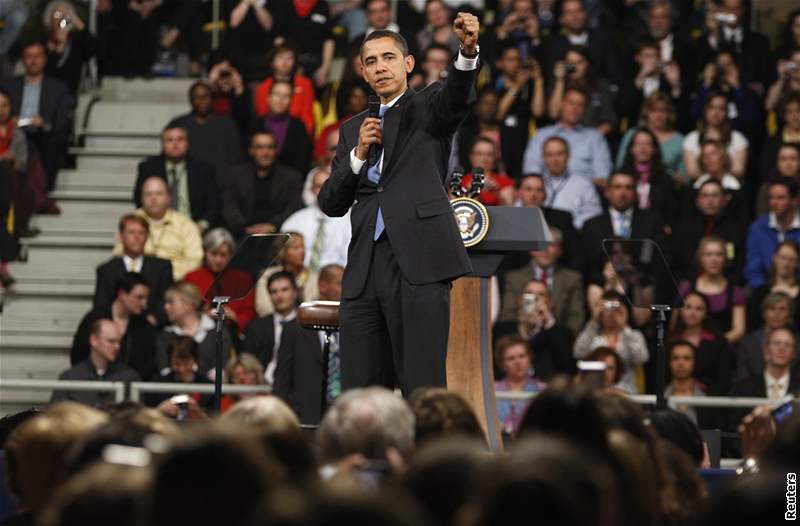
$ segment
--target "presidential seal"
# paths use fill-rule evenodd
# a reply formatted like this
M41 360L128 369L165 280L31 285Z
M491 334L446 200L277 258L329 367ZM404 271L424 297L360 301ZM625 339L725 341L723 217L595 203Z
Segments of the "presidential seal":
M451 200L451 204L464 247L471 247L481 242L486 236L488 232L490 223L488 211L484 205L477 200L467 197L461 197Z

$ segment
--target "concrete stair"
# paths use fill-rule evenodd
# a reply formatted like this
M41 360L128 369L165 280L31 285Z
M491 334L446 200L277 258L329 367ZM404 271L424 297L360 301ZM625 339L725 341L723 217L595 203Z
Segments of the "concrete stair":
M51 395L48 391L3 389L3 378L54 379L69 365L69 352L74 332L80 320L91 307L96 266L111 257L119 216L133 210L132 197L137 165L144 157L159 153L159 134L169 120L189 110L187 93L192 81L185 79L130 80L109 78L94 96L81 96L76 122L87 124L75 132L82 138L81 145L69 149L77 158L77 169L60 171L56 189L52 194L62 211L60 216L43 215L35 216L32 223L43 231L39 236L23 240L28 252L27 262L13 262L9 269L18 281L3 297L3 309L0 315L0 416L32 406L45 404Z

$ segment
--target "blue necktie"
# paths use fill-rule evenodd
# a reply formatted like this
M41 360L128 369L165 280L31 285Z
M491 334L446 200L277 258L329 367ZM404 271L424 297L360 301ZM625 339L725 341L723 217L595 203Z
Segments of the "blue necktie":
M379 182L381 173L379 169L383 155L383 150L382 143L376 146L378 151L376 163L369 166L367 172L367 176L370 181L377 184ZM385 228L381 209L379 206L376 219L374 237L374 241L377 241L380 236L383 232ZM383 125L383 118L388 106L381 106L379 110L379 116L381 120L381 130Z

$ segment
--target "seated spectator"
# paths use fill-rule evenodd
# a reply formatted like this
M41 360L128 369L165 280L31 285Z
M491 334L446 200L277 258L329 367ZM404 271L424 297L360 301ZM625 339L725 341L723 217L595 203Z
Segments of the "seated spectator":
M169 208L171 200L166 181L158 176L145 178L142 188L142 207L136 210L135 214L145 219L149 227L149 231L144 248L144 255L165 259L171 261L174 280L179 281L190 271L199 267L203 256L201 237L197 226L189 217ZM116 241L113 251L114 255L121 256L124 252L121 238Z
M257 87L254 94L255 100L254 105L256 117L265 117L269 111L269 102L268 97L273 83L277 80L290 82L293 86L292 99L289 106L289 114L303 122L309 136L313 136L315 125L313 111L313 105L315 93L311 79L297 71L297 56L295 50L286 46L278 46L273 51L269 62L271 66L271 72Z
M627 117L630 126L639 120L639 115L645 101L658 94L674 108L683 108L684 92L681 65L674 61L663 61L661 57L661 47L655 40L644 40L639 43L634 60L638 68L636 74L631 76L620 94L620 102L623 109L623 117Z
M499 322L494 329L495 338L509 334L521 336L526 339L530 347L536 354L536 365L535 376L542 381L548 381L560 374L572 375L575 365L571 352L574 334L555 318L551 291L542 282L534 280L527 283L516 300L517 311L515 323Z
M8 262L17 259L17 244L11 232L19 233L13 225L9 226L9 217L15 197L15 192L20 175L25 172L27 163L27 142L23 131L16 125L16 121L11 118L11 99L9 94L0 88L0 284L4 288L8 288L15 281L8 271ZM18 225L27 225L27 218L21 221L19 217L20 209L15 204L13 217Z
M298 304L298 294L297 285L293 275L285 271L279 271L272 274L267 281L266 286L271 302L274 306L274 311L267 315L256 318L249 324L245 338L245 352L257 357L265 370L264 375L267 385L272 386L276 379L275 373L278 365L279 351L284 333L284 327L292 320L296 319L296 311Z
M363 5L367 22L367 26L364 32L359 35L351 35L350 41L356 44L360 44L364 38L376 30L382 30L387 29L401 34L412 48L416 45L416 40L413 36L413 33L409 34L397 22L393 21L392 8L392 4L387 0L364 0Z
M702 391L708 395L721 396L727 395L730 389L734 364L734 356L727 342L715 326L710 316L708 299L703 295L697 292L690 292L684 296L684 306L674 318L669 336L671 340L687 342L692 345L693 376Z
M137 207L142 207L142 187L146 179L154 176L162 178L167 184L170 196L171 208L195 221L202 232L219 224L221 215L219 194L214 166L206 162L193 159L187 156L190 147L186 128L168 126L161 134L162 153L158 156L150 157L138 164L133 200Z
M739 180L744 176L748 158L749 145L744 135L738 131L733 129L728 116L728 100L726 96L720 93L712 93L706 98L702 113L697 128L689 133L685 138L683 144L683 157L687 175L692 182L704 174L699 162L702 146L709 139L720 142L725 148L730 161L729 173Z
M254 2L243 2L239 0L229 0L223 3L227 26L225 34L224 49L233 60L233 64L241 73L243 81L247 83L260 81L267 74L269 65L268 54L273 48L273 43L276 35L273 30L275 19L273 6L266 3Z
M268 96L269 104L269 110L266 116L259 118L254 122L253 131L267 130L271 131L277 143L277 151L278 161L302 173L306 172L311 164L312 144L302 122L288 113L293 89L291 82L276 79L271 85Z
M561 232L562 242L562 255L561 262L574 270L583 271L582 250L578 241L578 235L573 223L572 212L559 210L544 205L547 199L544 179L542 175L534 173L532 174L525 174L519 182L516 194L515 206L532 207L538 207L542 212L548 225L557 229ZM524 256L523 264L528 262L529 258Z
M527 163L523 164L523 152L529 136L529 124L532 116L538 118L544 115L544 77L538 64L532 57L523 63L519 47L507 45L500 49L496 66L498 74L493 87L498 96L495 118L500 127L500 137L504 163L509 174L516 179L521 173L540 170L528 169Z
M416 38L417 43L420 50L428 49L431 45L436 45L445 46L448 52L448 63L450 57L458 53L460 45L458 39L453 31L451 22L452 14L448 6L441 0L428 0L425 5L425 15L426 27L417 33Z
M527 392L534 393L543 390L546 385L532 374L533 355L527 341L524 337L511 335L500 338L495 347L495 366L500 378L495 384L495 391L518 392ZM497 399L497 410L500 427L502 433L509 436L514 436L530 400Z
M692 208L684 207L678 217L673 221L671 238L673 262L672 268L676 279L687 280L693 278L698 272L695 255L701 239L706 236L715 236L724 240L726 248L726 273L731 276L739 276L744 262L744 244L745 228L739 217L734 214L721 182L716 179L710 178L699 185L694 195L694 204Z
M29 148L29 167L34 156L40 160L47 178L47 190L53 190L62 155L66 152L70 123L76 102L68 87L59 80L45 74L46 60L46 52L43 44L36 42L22 46L22 60L24 67L24 74L13 78L0 86L10 94L12 106L11 115L17 117L17 124L25 131ZM44 195L36 196L40 205L37 212L48 213L58 213L58 207Z
M719 181L724 189L730 210L734 217L746 217L748 209L743 192L744 184L742 180L733 175L731 171L731 161L724 147L719 141L711 140L704 140L701 146L701 152L697 163L702 175L693 182L691 189L685 187L683 199L691 201L694 193L706 180L713 179Z
M120 220L118 226L118 235L121 248L121 254L98 266L96 270L96 279L93 306L97 309L109 306L116 298L116 283L127 272L140 273L149 283L149 294L147 311L152 323L157 319L164 320L163 305L164 292L173 284L173 271L170 261L162 258L144 255L145 248L149 235L149 223L139 214L126 214Z
M109 319L96 319L90 327L89 344L90 349L88 357L63 372L59 376L59 380L102 381L140 381L141 377L136 371L116 362L119 354L122 337L120 331L115 322ZM100 392L58 390L53 392L50 402L53 403L68 400L75 401L85 405L101 408L114 401L114 393L110 391Z
M666 399L673 396L688 397L705 397L706 395L695 377L695 366L697 350L693 344L684 340L674 340L668 347L669 370L671 379L664 392ZM685 414L696 426L698 422L698 414L694 407L675 403L670 400L669 404L673 409Z
M617 352L624 363L626 370L619 385L628 393L638 393L642 392L638 385L636 369L649 360L649 354L646 342L641 332L631 328L628 324L628 308L623 297L615 291L608 291L603 294L603 309L587 323L585 327L577 337L574 345L573 354L576 359L583 359L598 347L608 347Z
M729 344L733 345L737 343L745 333L746 321L745 295L743 290L725 275L726 250L726 244L723 239L713 236L705 236L700 241L696 253L697 273L696 278L681 282L679 286L679 293L685 297L690 291L696 291L706 298L709 308L707 315L712 319L714 328L722 333Z
M588 361L603 362L605 365L603 383L603 387L604 391L614 394L631 394L626 385L622 384L621 381L627 370L626 366L619 354L615 350L608 347L598 347L586 356L584 360Z
M178 127L186 130L189 143L188 156L193 159L214 165L218 188L223 188L225 184L230 167L242 161L242 143L239 137L239 132L233 119L226 115L221 115L214 112L212 87L207 83L199 81L192 84L189 90L189 97L192 110L188 113L177 117L168 124L166 129Z
M167 370L163 370L150 379L162 383L193 383L202 384L209 383L209 379L198 371L198 344L194 339L188 336L175 336L170 340L166 350L169 366ZM182 394L177 386L175 393L154 393L147 396L147 405L158 408L165 415L173 418L182 419L188 416L181 413L181 407L170 400L174 394ZM189 393L189 397L200 407L206 410L212 410L213 397L209 395L202 395L198 393Z
M637 128L631 137L621 171L635 175L636 181L637 207L643 210L652 210L663 220L668 221L672 219L677 212L677 205L675 191L675 183L668 173L662 159L658 139L655 134L647 128Z
M276 19L280 21L276 28L280 38L289 45L296 50L298 64L302 73L313 79L316 87L322 88L328 83L335 49L333 30L334 25L327 1L317 1L303 4L283 2L274 6Z
M797 396L800 392L800 376L791 373L796 356L797 338L795 333L790 328L778 328L770 331L767 335L763 348L764 368L762 373L755 372L740 378L733 385L732 396L738 396L768 398L772 401L778 401L789 395Z
M476 168L482 168L485 173L485 185L478 198L480 202L490 206L503 205L507 206L512 204L515 198L514 185L514 180L498 169L500 163L498 158L495 143L490 139L479 135L473 142L470 152L470 165L471 169L462 180L462 187L469 189L473 179L473 173Z
M413 74L409 80L409 87L416 90L420 90L436 82L441 81L449 68L450 60L453 55L448 47L443 44L433 43L423 49L424 49L421 59L421 72Z
M264 131L253 134L249 150L250 162L236 166L230 172L228 183L223 191L223 217L227 226L237 239L244 237L248 234L271 234L277 232L287 217L302 206L301 195L303 179L299 172L277 161L277 140L272 132Z
M751 291L748 301L748 321L747 325L749 332L761 327L764 322L761 312L761 304L768 295L775 293L781 293L787 295L791 300L795 326L800 326L800 283L798 279L800 275L798 263L800 256L800 249L797 242L790 240L784 240L778 244L772 259L772 264L768 272L768 280L761 286Z
M198 344L197 373L212 380L216 372L216 335L215 331L216 325L213 319L202 311L203 300L196 286L190 283L180 282L170 287L166 292L165 309L169 323L158 336L156 355L156 364L160 374L167 374L170 366L169 358L167 352L174 337L186 336L191 337ZM222 339L223 356L227 357L232 348L232 340L227 328L223 327L221 335Z
M765 138L760 154L761 160L759 177L766 179L772 175L779 158L779 151L783 146L792 144L800 148L800 90L789 93L782 97L775 111L778 122L779 128L776 134ZM800 71L800 63L796 71ZM791 175L786 172L781 175Z
M348 59L339 79L331 83L327 93L322 99L323 113L326 117L326 123L328 118L338 124L347 118L359 112L363 109L356 110L357 104L353 104L352 97L363 93L366 99L371 90L361 73L360 43L348 47Z
M458 150L458 163L462 166L469 166L470 149L476 137L481 136L489 138L495 145L497 151L501 152L501 157L504 164L508 163L509 155L517 155L521 159L521 154L517 152L506 152L505 139L510 129L501 125L497 116L499 94L492 86L487 86L478 91L475 105L459 126L454 138L454 142ZM526 133L520 147L527 141L527 133Z
M231 358L225 368L225 379L229 384L238 385L265 385L264 369L260 361L250 353L242 352L235 357ZM257 396L256 394L243 393L237 394L223 395L221 403L221 412L225 413L235 404L239 401Z
M756 199L756 215L759 216L769 212L768 198L769 180L777 176L788 177L795 180L800 184L800 140L796 143L786 143L778 147L770 177L767 181L760 185ZM800 103L798 106L798 117L800 117ZM800 133L800 126L798 126L798 133ZM762 156L766 155L766 152L762 152ZM800 124L800 118L797 123Z
M327 406L331 406L341 393L341 373L338 332L331 333L329 343L329 356L327 364L322 361L325 332L302 328L295 318L286 323L280 340L273 392L277 396L283 399L295 412L301 423L315 425L319 423ZM324 266L320 271L318 280L320 300L340 302L341 298L341 283L344 267L332 264ZM323 377L328 381L323 386Z
M784 56L778 59L776 67L777 71L777 79L768 89L764 104L767 112L778 110L782 102L793 96L796 98L798 92L800 92L800 48L796 48Z
M619 171L612 174L608 181L605 191L605 196L608 202L608 210L586 221L583 227L583 238L585 246L587 275L596 279L601 273L607 257L603 249L603 240L614 238L626 240L631 239L650 239L663 246L663 234L661 218L651 210L642 210L637 205L636 177L629 173Z
M764 366L763 348L768 334L775 329L795 327L799 326L792 320L796 319L797 313L793 300L782 292L774 292L767 295L762 301L759 307L764 322L761 327L745 335L740 342L737 351L737 367L735 379L757 376L763 374ZM800 362L795 362L793 366L793 371L797 371L800 366Z
M581 273L561 265L563 240L560 230L550 227L552 242L544 250L531 252L531 264L506 272L501 312L499 322L517 322L518 305L522 292L532 280L540 282L550 291L554 318L562 325L577 334L584 325L584 293Z
M455 438L469 439L471 443L483 443L485 449L485 437L484 432L473 409L470 404L461 394L441 388L417 388L408 400L415 417L415 443L417 448L437 441L441 443L443 438L447 438L446 443L453 444Z
M96 40L77 13L73 4L68 1L58 1L48 3L42 14L43 24L48 34L47 45L47 63L45 74L61 80L69 89L73 96L77 96L82 73L85 65L95 56Z
M214 113L231 117L237 125L240 138L244 138L252 119L253 111L253 95L251 89L244 81L239 71L227 59L223 59L212 66L208 74L208 81L212 89L212 106ZM246 145L243 140L243 150Z
M771 265L773 256L780 242L786 240L793 240L800 243L800 213L798 209L798 184L795 180L784 177L775 177L769 183L768 195L769 213L760 217L753 222L749 228L747 236L747 254L744 274L748 287L755 289L767 282L767 273Z
M303 236L295 232L285 232L292 236L285 246L279 258L278 264L268 268L263 272L255 288L256 299L255 304L256 311L259 316L265 316L272 313L274 308L267 290L267 282L271 275L280 271L287 271L294 277L298 291L298 302L318 300L317 274L304 265L305 255L305 242Z
M544 183L546 195L544 203L547 207L569 212L573 215L573 222L575 229L581 229L586 221L602 212L598 195L591 181L571 171L568 167L571 151L566 139L554 135L541 145L544 170L541 172Z
M221 274L231 260L235 250L235 244L233 238L228 231L222 228L216 228L207 232L203 239L204 258L202 267L191 272L185 276L184 281L195 285L203 297L207 297L209 289L214 286L213 296L231 296L231 301L224 305L226 325L233 335L243 335L248 324L256 316L254 304L253 279L249 273L237 268L228 268ZM210 310L212 306L208 303L206 308Z
M598 77L592 66L589 50L585 46L571 45L561 59L555 63L553 72L554 82L547 104L549 117L554 120L558 120L561 110L565 91L567 86L576 88L583 91L588 95L587 106L580 124L588 128L597 129L603 136L607 136L617 127L617 116L614 109L614 94L611 90L608 83L604 78Z
M310 190L315 200L309 205L295 212L286 219L282 226L283 231L295 232L299 233L304 241L304 257L303 266L307 268L312 272L317 272L325 264L334 263L344 266L347 261L347 251L351 237L351 231L349 219L349 212L341 217L329 217L320 210L317 201L317 197L322 186L330 176L330 171L328 167L312 170Z
M109 305L92 309L82 319L75 334L70 355L70 362L73 366L85 360L90 355L91 341L91 332L96 321L100 319L112 320L119 330L119 355L116 361L119 365L135 370L141 378L148 379L155 373L155 358L156 330L148 321L145 315L150 289L147 279L141 274L134 272L126 272L118 278L115 288L117 298Z
M641 108L641 116L638 120L638 126L631 126L622 137L617 154L615 165L617 169L621 169L625 162L631 140L634 134L642 127L649 129L657 138L660 149L662 162L669 176L678 181L685 181L686 177L683 161L683 134L675 130L676 114L675 107L670 98L661 92L657 92L646 98Z
M554 136L562 138L569 144L569 174L580 176L598 184L604 184L611 171L610 153L605 139L598 130L585 127L581 124L590 98L587 93L577 88L567 87L563 96L559 119L556 124L544 127L536 132L527 145L522 169L526 173L535 172L542 173L547 164L544 158L544 145Z

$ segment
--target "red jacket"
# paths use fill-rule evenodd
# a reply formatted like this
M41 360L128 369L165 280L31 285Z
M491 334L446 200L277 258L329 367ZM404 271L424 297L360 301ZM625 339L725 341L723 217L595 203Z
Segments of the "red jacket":
M256 315L254 304L253 281L249 274L236 270L228 270L225 274L219 295L235 294L237 290L251 289L249 293L241 299L233 300L228 304L237 316L237 324L239 333L243 334L248 324ZM216 277L208 268L203 267L187 274L184 279L187 282L195 285L204 296Z
M315 93L313 85L309 78L299 74L295 74L293 79L294 91L289 108L290 115L299 119L303 122L310 137L314 136L315 125L313 113L313 103L315 99ZM255 99L254 104L256 115L260 117L266 116L269 110L268 95L274 80L273 76L270 76L260 83L255 92Z

